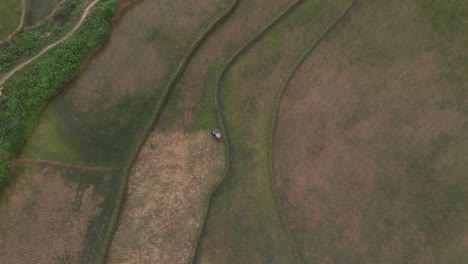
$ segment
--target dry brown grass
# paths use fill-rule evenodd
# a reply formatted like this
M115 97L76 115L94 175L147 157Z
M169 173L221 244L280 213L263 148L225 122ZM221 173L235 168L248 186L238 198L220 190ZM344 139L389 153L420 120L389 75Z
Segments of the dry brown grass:
M277 174L276 183L283 200L283 210L289 226L301 247L305 260L327 263L343 260L359 263L444 263L461 260L467 247L466 208L460 200L466 192L467 154L468 146L467 115L446 102L455 104L460 99L457 91L467 76L454 78L451 60L460 54L452 52L460 49L460 42L443 42L422 17L422 10L412 1L398 1L382 2L358 1L357 5L339 28L323 41L297 73L281 102L274 152Z
M93 194L94 188L90 187L79 193L77 184L64 181L63 174L67 173L66 169L45 166L27 165L17 171L19 175L15 175L13 182L3 192L0 197L0 263L17 264L38 263L77 263L84 245L86 232L92 218L100 212L99 206L103 202L103 198Z
M224 160L222 146L217 142L206 132L197 132L188 134L177 131L163 132L159 130L154 130L147 140L130 175L128 195L121 219L110 250L108 263L189 263L193 255L199 231L204 219L209 190L221 179Z

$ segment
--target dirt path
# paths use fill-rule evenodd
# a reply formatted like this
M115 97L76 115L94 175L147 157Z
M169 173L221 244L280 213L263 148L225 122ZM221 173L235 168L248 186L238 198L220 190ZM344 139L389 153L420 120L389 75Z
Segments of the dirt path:
M22 13L20 21L20 23L15 31L8 36L8 37L1 41L0 42L1 43L7 41L9 41L14 35L18 33L18 32L23 26L25 14L26 9L25 4L25 0L21 0L22 9ZM0 85L0 87L2 83L3 85L3 81ZM1 93L1 88L0 91Z
M116 171L120 169L116 168L105 167L87 166L83 166L75 165L64 163L58 161L44 160L24 159L16 159L14 163L15 166L22 164L43 164L57 166L67 168L72 168L80 170L93 171Z
M1 79L0 80L0 96L3 88L2 86L6 80L7 80L14 74L18 71L22 69L30 63L32 62L48 51L50 49L61 43L69 38L80 26L83 22L84 20L87 16L90 10L99 0L95 0L89 4L84 11L80 19L73 29L69 32L63 37L54 43L51 44L46 47L40 52L35 56L20 64L13 69L9 72ZM23 16L24 14L24 8L23 10Z

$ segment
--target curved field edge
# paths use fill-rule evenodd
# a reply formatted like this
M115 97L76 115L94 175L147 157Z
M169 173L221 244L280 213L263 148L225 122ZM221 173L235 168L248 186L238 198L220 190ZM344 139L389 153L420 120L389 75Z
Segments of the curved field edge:
M161 112L167 101L173 88L182 76L187 66L191 59L207 37L233 13L239 2L239 0L233 0L231 3L226 12L221 15L204 30L199 34L197 39L192 44L188 50L186 55L178 65L176 69L171 76L156 106L153 110L148 124L144 130L143 139L139 142L135 152L131 154L132 157L129 162L125 165L123 170L124 178L119 188L119 192L118 197L120 197L115 210L111 218L111 223L107 234L104 240L105 242L106 254L101 261L104 263L107 258L112 240L113 237L117 229L120 215L121 215L127 194L128 188L128 178L132 168L146 140L160 116Z
M292 236L290 231L288 228L283 215L280 209L280 198L276 191L274 186L275 182L275 171L273 157L273 148L278 120L279 108L281 100L286 90L290 85L291 82L299 69L321 41L341 22L343 17L346 15L356 2L358 0L353 0L350 4L343 12L339 17L313 45L307 50L306 50L293 68L291 73L285 82L279 93L276 98L273 106L274 110L271 119L270 131L268 140L269 144L269 173L271 185L271 191L275 200L276 208L281 217L281 222L290 240L294 245L294 247L302 262L305 263L304 258L298 248L296 239Z
M335 230L338 229L334 224L334 216L331 214L326 215L326 213L323 213L325 216L322 217L322 222L313 218L320 218L321 212L320 211L331 211L336 215L336 212L338 212L337 218L340 217L345 221L346 224L343 224L345 227L349 227L348 223L353 221L352 216L346 217L346 209L343 210L343 207L353 208L350 206L353 202L348 203L342 201L334 204L329 201L335 201L336 198L338 200L340 197L334 198L333 195L329 195L327 200L320 201L320 194L327 193L326 189L328 189L329 186L331 190L340 190L339 187L340 180L325 180L331 176L333 176L331 173L327 174L326 170L332 169L333 165L327 168L327 164L317 162L317 165L314 166L304 166L297 171L293 172L291 170L294 166L300 166L301 163L296 161L294 158L288 159L289 165L277 165L283 163L286 163L286 161L281 161L282 156L284 158L288 156L288 150L295 153L303 147L300 145L302 140L304 142L309 138L309 141L315 142L314 144L310 144L310 146L320 146L321 141L323 142L329 142L330 139L323 136L329 133L332 134L335 131L332 130L324 130L323 135L319 130L329 126L332 122L337 122L338 119L332 114L329 116L331 112L347 112L343 110L340 111L335 109L340 109L340 108L334 108L330 103L334 104L342 102L339 100L342 95L338 95L336 91L341 91L342 94L346 94L346 89L341 89L336 87L346 86L343 83L352 83L355 79L357 84L350 85L351 88L357 90L356 87L363 86L363 81L359 81L359 79L369 80L365 74L362 74L363 70L354 70L355 68L352 67L362 67L363 64L367 68L372 62L377 64L375 67L377 70L375 70L379 75L374 75L374 78L378 78L378 81L371 79L374 82L369 86L377 86L381 79L383 83L386 80L390 77L384 73L382 69L386 69L386 72L397 72L394 64L391 64L393 68L388 68L385 62L378 62L378 59L364 60L363 62L360 62L360 65L358 63L355 63L360 66L353 65L353 63L350 63L351 66L345 64L349 71L342 71L337 70L336 72L328 73L330 70L340 69L339 62L343 63L343 61L352 61L360 56L369 56L369 50L372 50L372 48L381 48L383 55L388 56L389 52L391 53L393 50L388 47L393 47L400 50L397 54L395 61L403 61L406 62L404 58L402 58L402 52L411 53L411 55L415 54L414 57L412 56L407 60L412 63L413 67L417 67L417 70L414 70L414 68L403 68L406 75L416 75L416 80L418 80L418 84L413 87L411 85L405 85L408 88L415 88L410 90L422 91L417 89L424 86L423 91L426 91L426 98L435 97L438 98L437 95L433 94L434 91L430 89L430 86L426 88L425 82L428 82L427 78L431 78L430 82L438 83L440 85L440 81L434 76L438 76L439 70L444 68L448 68L439 66L444 64L435 58L431 61L437 61L436 66L432 66L434 64L428 63L427 58L423 63L431 65L429 69L425 67L417 66L422 60L416 60L415 58L421 59L418 57L420 53L427 51L425 49L427 49L427 45L434 45L435 46L433 40L438 38L433 38L434 35L422 35L420 38L426 40L424 44L417 44L418 42L415 42L416 39L413 38L408 39L413 41L408 41L405 37L405 34L413 34L414 32L426 32L424 28L422 29L417 24L411 27L410 30L407 29L403 31L403 34L400 35L400 39L405 39L407 41L402 44L400 42L386 42L393 38L395 35L395 28L400 29L403 24L405 28L408 28L408 23L402 22L394 26L395 24L386 27L394 29L393 34L386 33L386 37L382 37L382 39L386 39L387 41L383 41L380 39L380 42L363 46L363 48L354 48L352 44L359 40L365 39L379 39L371 33L372 31L379 32L380 34L385 34L380 32L388 32L384 30L380 31L370 26L370 29L364 30L365 27L363 25L365 21L367 24L373 24L368 22L369 20L360 19L359 17L364 14L371 14L371 17L379 17L381 14L372 15L373 13L368 11L373 9L364 9L365 3L364 4L361 2L361 4L357 4L348 18L343 20L347 22L342 23L338 26L340 29L335 31L328 36L322 43L312 54L311 58L306 61L305 65L300 70L290 85L290 88L287 91L284 99L286 101L281 103L280 115L279 117L279 127L283 127L279 130L276 131L281 143L275 142L275 149L277 150L272 157L276 158L275 164L278 166L276 172L279 174L277 179L279 183L277 186L277 190L284 192L277 192L279 195L282 195L284 200L287 194L294 192L295 189L298 190L298 193L303 185L306 190L311 193L317 193L316 195L303 196L292 200L286 206L283 207L283 213L288 216L290 211L293 216L288 218L293 221L287 222L291 229L292 234L295 234L301 244L308 242L304 237L313 238L313 237L320 237L321 231L328 227L326 225L331 222L330 226ZM439 129L441 121L435 122L430 120L437 120L440 116L448 115L447 120L454 120L450 118L450 113L439 114L436 111L432 112L433 109L429 107L425 108L425 104L416 108L406 108L406 106L400 106L398 112L403 114L402 119L405 118L404 115L411 113L416 115L416 114L421 114L419 111L430 113L434 117L427 119L431 131L440 131ZM311 241L307 248L303 251L305 257L312 257L313 261L316 255L319 255L321 248L317 245L322 244L322 245L335 244L328 239L334 235L330 232L331 235L326 235L322 237L327 237L326 239L318 238L315 240L315 246L318 246L317 248L309 246L313 245ZM371 242L360 240L371 244L373 249L376 249L377 246L378 250L385 248L393 253L391 256L396 256L403 253L399 252L398 248L394 247L394 245L388 247L393 247L393 249L387 249L386 246L381 246L383 243L378 240L374 240L375 237L383 237L385 239L385 235L381 236L382 233L387 233L386 231L379 234L376 232L371 235L369 234L365 234L372 239L366 238L366 240L370 240ZM424 251L425 245L421 244L415 247L411 245L413 241L418 241L417 239L407 240L403 243L403 247L411 252L416 251L417 248L423 252L425 256L431 256L431 251ZM344 200L356 201L361 199L370 204L379 204L378 199L373 202L371 201L369 202L360 197L366 197L365 190L363 192L361 188L357 188L357 191L354 192L355 197L359 197L355 200L351 198L351 195L344 195L341 197ZM307 154L308 156L302 159L302 164L310 164L308 163L312 159L319 159L319 157L323 159L323 156L327 157L327 155L330 155L330 152L324 151L322 152L322 149L318 150L319 154L315 153L313 157L312 154ZM440 196L437 196L436 193L440 192L440 190L435 189L433 198L425 197L422 200L426 200L428 204L431 204L431 208L437 208L443 199L439 199ZM314 229L311 228L311 230L314 230L314 233L310 233L307 235L307 232L304 232L307 229L301 229L293 226L300 223L310 222L312 226L315 221ZM293 207L289 205L294 205L296 200L296 204L301 204L303 202L310 204L317 197L316 204L324 204L324 206L315 205L315 209L312 204L309 208L297 205L299 209L284 210L284 209ZM352 164L349 160L347 165L343 166L343 169L334 173L347 175L340 178L345 181L345 178L354 178L354 177L350 177L352 175L357 176L360 172L355 174L347 174L343 170L349 170L345 167L349 166L350 171L353 167L350 164ZM460 88L462 87L457 85L461 84L464 78L459 78L467 75L458 75L459 77L458 82L451 83L447 78L444 81L445 86L450 87L450 89L456 88L457 86ZM411 206L408 206L412 201L407 199L404 204L400 203L401 208L404 208L403 211L410 212L409 215L418 215L417 211L413 211ZM341 79L341 83L335 81L335 78L340 78L340 77L333 78L330 81L325 79L328 77L321 77L320 75L327 72L325 76L348 76L351 71L353 76L353 77ZM384 188L398 196L401 190L408 190L401 183L402 188L390 189L392 186L391 182L386 182L387 187ZM406 131L408 134L401 135L401 134L397 134L400 138L398 140L401 140L401 142L408 141L409 143L414 140L417 141L417 137L410 139L412 136L408 130ZM314 184L305 183L302 181L299 183L299 180L294 180L295 182L290 185L294 187L281 187L290 184L290 181L293 181L291 178L297 177L301 179L306 179L307 176L308 180L307 181L314 182ZM404 241L404 236L398 235L398 229L389 228L391 235L388 235L388 238L394 236ZM448 211L451 206L444 206L443 210L432 209L432 215L437 216L439 213L442 215L446 212L445 209ZM380 98L372 97L373 100L384 102L392 101L392 97L388 96L387 98L380 96ZM362 122L360 125L367 121L368 123L370 119L373 123L376 119L373 115L371 118L368 117L358 119L358 122L355 123ZM358 242L359 236L363 236L363 235L359 235L358 237L350 239L349 237L346 238L350 240L348 244L361 245L365 243L355 243ZM339 164L345 164L345 158L337 153L337 158L333 160ZM450 42L450 45L460 47L460 41L457 41L459 44L448 41L440 42L444 44L444 51ZM300 104L302 111L305 115L307 110L311 115L311 117L307 119L301 117L301 112L298 107ZM308 125L297 125L297 128L294 123L308 123L317 120L317 125L314 126L308 126ZM462 148L467 149L463 147L458 147L463 144L466 146L466 144L462 143L467 141L456 141L458 146L456 149L458 149L458 154L465 152L467 151L459 151ZM332 52L331 50L335 50L338 47L343 49L346 48L345 56L338 56L341 55L340 52ZM434 141L443 146L452 146L452 139L447 139L450 145L445 141L440 144L439 141ZM422 131L417 136L422 138L425 138L427 134L431 133L428 130ZM424 78L418 75L419 72L430 73L434 77L427 77L427 75ZM357 138L356 134L351 134L351 133L355 133L355 131L363 131L363 130L357 130L358 125L353 125L356 130L353 131L348 130L351 135L353 135L355 140ZM383 145L385 143L380 142L377 145L375 141L368 141L368 144L372 143L375 144L370 146L370 149L379 145ZM417 123L419 117L412 117L405 120L413 120L409 122L414 123ZM321 165L326 168L320 172L311 173L307 171L313 171L320 168ZM341 210L327 209L334 206L339 207L339 204L343 204ZM298 216L294 216L294 211L296 212L310 209L308 213L298 213ZM323 255L322 255L324 260L327 257L330 259L330 252L326 252L325 250ZM445 173L449 174L447 171L439 172L439 178L445 177ZM419 260L422 261L421 263L431 263L430 258L423 258L424 260ZM387 86L382 86L385 87L385 90L391 90L391 85L395 85L396 81ZM438 51L434 51L434 53L430 53L430 58L437 57ZM394 213L387 218L393 220L394 216L397 219L398 216L397 213ZM370 247L366 247L366 251L358 251L360 254L367 254ZM396 13L393 10L399 10L399 9L388 8L390 14ZM411 229L401 229L408 232L406 234L414 234ZM287 128L291 128L291 131L295 131L294 133L288 133L284 132ZM352 147L340 152L351 153ZM322 120L332 119L326 123L322 125L320 123ZM382 193L380 197L383 200L387 198L382 190ZM415 260L409 260L408 254L402 258L411 262ZM297 136L301 135L301 131L309 131L304 133L304 137L301 138ZM374 10L379 10L379 4L374 4ZM411 105L411 99L405 102L403 105ZM356 185L363 185L366 186L362 181L357 181ZM351 250L346 250L346 246L337 239L346 251L350 252ZM455 54L450 53L459 49L452 50L448 53L448 57ZM409 159L409 156L404 156L405 152L401 152L404 159ZM464 245L466 250L466 243L458 243L457 246L461 246ZM374 125L380 129L382 128L382 124L377 123L377 125ZM407 218L404 220L406 222L411 219L410 216L403 216ZM447 121L444 126L450 127L450 121ZM439 93L446 93L448 95L447 90L440 90ZM296 146L294 149L286 146L289 144ZM352 138L348 135L342 137L346 140L347 139ZM333 90L332 86L335 86L336 92L327 92ZM431 168L430 163L425 164L426 168ZM366 10L366 13L363 12L355 12L356 10ZM398 73L400 74L402 70L399 66L396 69L399 71ZM380 122L386 122L388 119L383 118L380 116L381 120L385 120ZM363 163L365 163L366 155L360 156L364 160ZM445 261L435 260L434 263L441 263ZM392 43L382 47L381 43ZM359 157L360 153L353 153L355 157ZM375 211L372 213L373 215L379 215L378 211ZM335 59L342 59L337 61L334 63L332 62L334 57ZM320 69L322 63L328 66L324 66L324 69ZM333 99L327 100L327 96L333 96ZM387 154L386 156L392 158L394 154ZM400 163L400 166L404 169L405 163ZM459 173L462 172L462 167L458 166ZM400 125L391 123L391 126L396 127ZM336 236L339 237L340 240L344 237L341 234ZM427 105L430 105L433 101L429 99ZM359 204L356 208L366 208ZM325 146L330 149L331 144L326 144ZM392 174L384 176L391 179ZM391 76L394 80L399 80L399 78ZM430 150L431 153L436 153L437 150ZM432 230L438 230L430 224ZM364 231L358 231L357 234L363 234ZM413 126L413 131L420 131ZM362 225L363 220L359 220L359 225ZM352 23L353 19L357 21L361 21L360 23L357 22ZM456 261L452 263L462 263L463 261ZM427 174L422 170L420 175ZM431 204L431 200L434 199L436 202ZM360 92L365 91L365 88L360 89ZM344 105L357 104L353 102ZM466 122L463 130L466 132ZM452 135L455 131L452 130L449 133ZM455 214L450 217L455 220ZM388 227L395 222L389 222ZM388 19L393 16L389 15L385 19ZM459 64L460 68L463 68L463 64ZM412 93L407 94L408 97L411 97ZM463 94L459 94L461 98L464 98ZM372 219L378 223L379 219ZM312 137L313 134L318 134L316 137ZM431 232L430 235L425 235L425 237L431 237ZM411 78L410 80L414 80L415 77L408 77ZM302 100L301 98L308 98L308 100ZM372 153L372 151L367 150L367 153ZM323 185L325 190L320 190ZM394 4L398 4L398 1L394 1ZM403 18L400 21L408 21ZM418 93L424 96L424 92ZM396 144L395 148L401 148ZM360 195L358 192L360 189L362 192ZM355 158L352 162L357 163ZM376 152L375 155L377 156L380 153ZM373 262L379 262L378 260L373 260ZM291 106L296 103L298 106ZM307 149L308 146L304 146L304 149ZM307 222L303 222L305 219L308 219ZM298 233L297 229L303 232ZM442 232L447 235L449 232ZM393 259L396 263L399 260ZM363 129L363 125L358 128ZM455 159L460 161L465 159ZM403 179L401 182L407 183ZM341 191L345 191L345 188L341 189ZM410 189L412 194L414 189ZM432 218L428 217L424 221ZM357 262L363 261L363 260L356 260ZM444 99L445 95L440 96ZM448 100L447 104L452 103ZM455 206L456 202L451 203ZM407 50L401 47L407 47ZM292 138L296 138L296 140L291 140ZM310 216L311 218L304 218L305 217ZM346 258L340 260L346 261ZM347 98L353 97L348 95ZM404 127L407 129L411 126ZM349 70L349 68L353 68L353 70ZM402 88L397 86L395 90L398 88ZM299 176L302 172L303 176ZM448 236L456 237L452 235L448 235ZM279 166L282 169L278 170ZM368 263L371 260L367 259ZM367 35L362 33L366 33L368 31ZM301 87L299 91L298 86ZM445 88L445 87L438 87L438 88ZM399 94L406 94L401 92ZM374 111L382 113L381 111ZM464 133L459 130L456 131ZM394 171L390 172L396 174ZM325 182L318 182L324 180ZM372 224L368 222L367 225ZM313 112L317 113L312 115ZM383 28L378 26L377 28ZM360 55L354 55L356 53ZM330 65L327 65L329 61ZM457 71L459 74L461 71ZM355 77L361 75L361 77ZM321 105L323 99L323 105ZM321 109L327 109L322 111ZM461 124L463 122L458 121ZM374 154L370 154L372 157ZM451 163L453 167L454 163ZM402 177L408 177L410 175ZM317 175L317 178L313 177ZM371 176L377 178L377 176ZM334 186L334 183L338 183ZM392 208L388 208L390 211ZM435 241L436 239L430 239ZM448 250L444 250L446 253ZM380 252L375 250L374 252ZM427 31L432 33L432 31ZM289 119L289 121L284 121ZM371 130L375 128L372 127ZM361 142L366 142L363 140ZM286 153L283 155L281 153ZM339 191L336 192L337 195ZM388 213L383 213L389 215ZM303 239L301 242L301 237ZM341 107L342 110L344 107ZM307 170L304 170L305 167ZM459 174L460 177L462 174ZM280 178L283 177L283 180ZM326 204L327 201L329 204ZM382 205L382 208L385 204ZM326 248L327 251L329 248ZM382 262L382 259L379 260ZM404 10L403 8L400 10ZM386 11L382 11L382 13ZM353 15L357 15L354 17ZM328 54L328 50L330 53ZM406 96L404 96L406 100ZM283 114L287 112L287 114ZM337 148L339 148L339 144ZM462 157L463 155L458 157ZM320 174L324 174L321 176ZM336 191L332 191L332 193ZM367 209L363 209L365 211ZM404 137L408 136L407 138ZM420 153L417 154L421 155ZM451 261L445 262L446 263ZM368 4L369 2L366 2ZM326 55L323 55L325 53ZM384 94L386 96L387 94ZM307 106L310 103L310 105ZM385 104L382 103L385 106ZM302 107L304 105L305 107ZM454 154L452 154L449 157ZM287 190L286 192L284 190ZM386 261L389 261L388 259Z
M224 145L225 167L223 174L223 180L210 191L209 207L204 217L205 220L201 232L199 240L192 263L196 264L199 257L201 242L203 238L207 224L207 218L210 213L213 199L220 187L224 182L231 168L230 152L229 145L230 145L229 138L226 127L226 123L223 117L219 90L221 80L228 70L237 60L243 53L247 51L266 34L266 33L299 5L305 0L297 0L288 7L271 22L264 27L257 35L234 53L225 65L216 79L215 92L215 103L217 110L217 114L222 131L225 135L222 139Z
M20 20L18 24L18 25L14 31L5 37L3 38L2 36L0 39L0 44L4 42L8 41L20 31L23 27L24 20L26 11L25 4L25 0L21 0L21 13Z
M91 55L103 48L109 36L112 19L115 13L118 0L101 0L96 4L77 31L66 40L47 52L16 74L10 77L4 85L3 94L0 98L0 190L4 187L11 169L11 163L15 156L19 153L27 139L32 132L35 122L49 100L60 92L64 85L73 79L80 68Z

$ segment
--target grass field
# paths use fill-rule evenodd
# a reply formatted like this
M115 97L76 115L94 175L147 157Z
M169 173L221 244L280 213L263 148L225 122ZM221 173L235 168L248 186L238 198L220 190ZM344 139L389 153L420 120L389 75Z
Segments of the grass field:
M26 10L25 11L24 26L33 26L39 23L44 19L48 17L53 11L57 9L60 3L67 0L25 0L25 6Z
M0 0L0 15L1 19L0 24L0 42L6 38L17 29L20 24L21 20L22 12L22 6L20 0Z
M334 23L349 5L351 1L336 1L329 3L325 1L304 1L303 3L290 9L277 24L234 61L222 77L220 84L220 102L228 139L231 163L230 172L214 195L196 262L201 263L294 263L298 262L293 243L289 240L276 207L275 198L271 191L268 150L270 145L268 141L271 115L275 102L275 98L287 77L289 71L305 51L317 41L330 25Z
M100 0L83 25L67 40L40 57L6 81L0 101L0 263L195 263L208 264L241 263L467 263L468 181L468 90L467 35L468 7L460 0L201 0ZM26 27L11 39L0 44L0 76L69 32L90 0L26 0ZM209 133L213 128L222 131L223 140L216 140ZM109 39L102 52L93 53ZM111 35L108 30L111 19L114 23Z
M468 10L462 1L358 1L343 20L320 44L296 73L281 102L275 142L276 187L282 198L282 209L305 263L467 263L467 206L468 142L467 93L468 71L466 47L467 39L463 26Z

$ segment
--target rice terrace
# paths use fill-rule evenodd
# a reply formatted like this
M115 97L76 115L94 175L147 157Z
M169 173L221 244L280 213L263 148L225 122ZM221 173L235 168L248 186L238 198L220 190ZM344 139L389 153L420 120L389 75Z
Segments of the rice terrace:
M379 263L468 264L468 3L460 0L0 0L0 264L72 263L239 264Z

